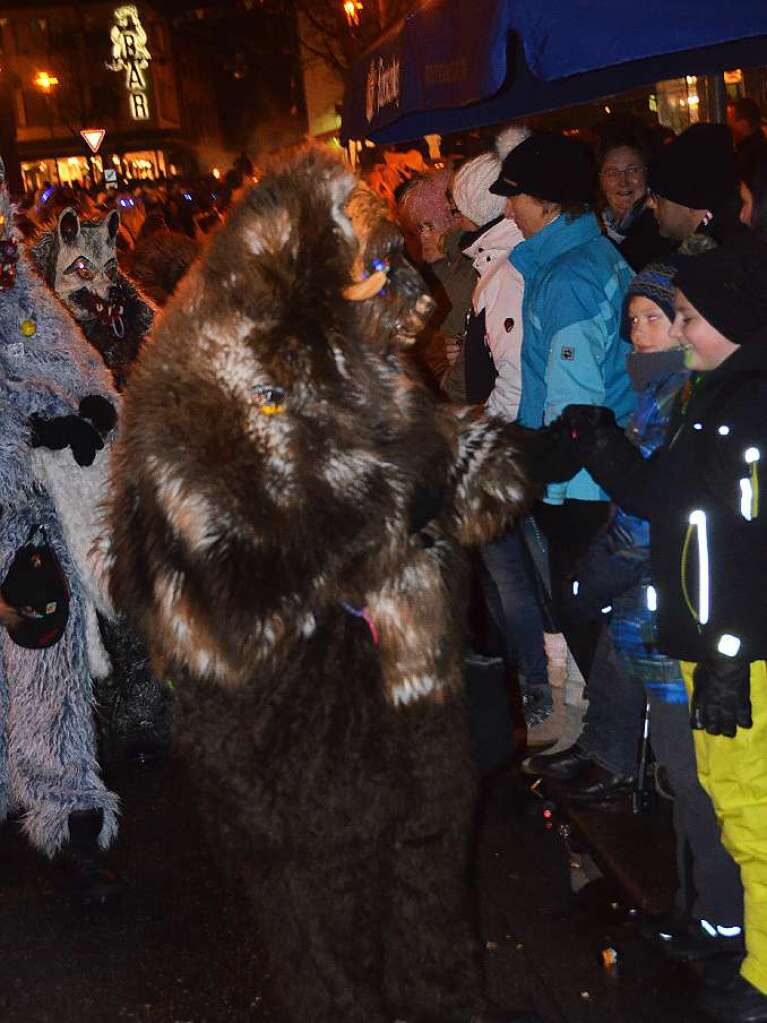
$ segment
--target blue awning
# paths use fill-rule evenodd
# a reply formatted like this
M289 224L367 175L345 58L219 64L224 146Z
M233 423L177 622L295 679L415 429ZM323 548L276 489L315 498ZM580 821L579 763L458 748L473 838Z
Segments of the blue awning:
M388 31L353 67L346 95L342 131L344 138L369 138L378 142L407 141L432 131L443 134L588 101L667 78L715 72L726 68L767 66L767 2L763 0L595 0L424 0L411 14Z

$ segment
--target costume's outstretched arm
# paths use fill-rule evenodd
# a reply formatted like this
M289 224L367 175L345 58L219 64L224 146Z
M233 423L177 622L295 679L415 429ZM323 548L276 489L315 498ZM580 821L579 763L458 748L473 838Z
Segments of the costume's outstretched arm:
M477 418L476 413L468 408L447 414L454 420L446 425L454 431L456 456L451 475L451 502L446 513L446 527L463 544L468 546L488 542L513 525L526 511L535 495L535 488L530 484L524 471L516 426L491 418Z

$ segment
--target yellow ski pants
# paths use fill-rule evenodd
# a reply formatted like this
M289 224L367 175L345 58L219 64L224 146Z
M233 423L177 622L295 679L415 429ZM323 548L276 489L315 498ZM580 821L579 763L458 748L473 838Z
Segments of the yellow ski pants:
M742 976L763 993L767 993L767 662L759 661L751 664L751 693L753 724L751 729L738 729L735 737L712 736L703 731L694 731L698 775L702 785L711 797L722 831L722 842L740 868L744 894L744 917L747 954L741 969ZM688 691L691 695L694 663L682 663L683 675Z

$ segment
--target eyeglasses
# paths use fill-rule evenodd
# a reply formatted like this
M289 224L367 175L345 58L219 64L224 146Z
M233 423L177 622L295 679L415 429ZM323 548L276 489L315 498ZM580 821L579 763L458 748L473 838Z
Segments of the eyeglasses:
M646 169L644 165L632 165L623 169L613 168L604 169L600 172L600 176L606 180L612 182L617 181L625 177L628 181L638 181L642 179L646 173Z

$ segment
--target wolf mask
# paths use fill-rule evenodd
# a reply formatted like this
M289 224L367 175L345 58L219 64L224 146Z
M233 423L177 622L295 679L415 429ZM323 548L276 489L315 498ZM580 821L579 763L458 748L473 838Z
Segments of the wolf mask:
M46 236L48 247L46 263L47 282L65 303L78 320L87 318L87 307L82 301L82 292L88 292L106 304L118 272L116 240L120 225L120 213L112 210L101 222L81 221L75 209L69 207L60 213L55 231Z
M60 213L56 227L45 232L33 246L32 255L39 271L81 326L89 341L99 352L107 366L111 369L117 388L121 389L145 336L152 324L155 311L153 306L142 297L132 283L119 269L116 242L121 222L119 211L112 211L99 221L82 220L74 208L68 207Z

